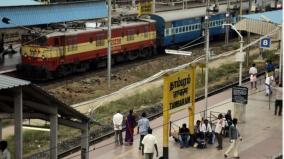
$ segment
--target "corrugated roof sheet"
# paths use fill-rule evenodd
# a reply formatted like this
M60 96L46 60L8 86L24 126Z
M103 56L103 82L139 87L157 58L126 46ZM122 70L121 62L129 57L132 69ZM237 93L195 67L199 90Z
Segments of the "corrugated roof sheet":
M241 17L249 19L257 20L262 21L267 21L267 20L273 23L278 24L282 24L282 10L275 10L277 11L272 11L260 13L245 15L241 16Z
M43 3L32 0L0 0L0 7L7 6L14 6L29 5L39 5L43 4Z
M178 20L184 19L197 17L201 17L205 16L206 12L206 7L197 7L199 8L194 8L182 10L177 10L165 12L161 12L153 14L159 16L163 18L165 22L173 21ZM227 5L219 5L219 13L225 13L227 8ZM242 3L243 8L247 8L246 9L249 7L248 2L243 2L245 3Z
M17 87L22 86L29 85L30 83L31 82L27 81L11 77L4 75L0 75L0 90L5 89Z
M107 10L106 6L105 1L98 0L100 1L93 1L73 3L56 4L42 5L27 6L5 7L0 7L0 17L6 17L10 19L12 24L7 24L0 22L0 28L9 28L19 26L46 24L62 22L70 21L87 19L91 19L107 17Z

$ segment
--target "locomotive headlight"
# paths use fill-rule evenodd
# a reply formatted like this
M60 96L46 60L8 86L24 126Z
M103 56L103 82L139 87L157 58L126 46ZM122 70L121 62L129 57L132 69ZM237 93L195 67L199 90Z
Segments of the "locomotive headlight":
M43 53L42 58L44 60L46 58L44 54Z

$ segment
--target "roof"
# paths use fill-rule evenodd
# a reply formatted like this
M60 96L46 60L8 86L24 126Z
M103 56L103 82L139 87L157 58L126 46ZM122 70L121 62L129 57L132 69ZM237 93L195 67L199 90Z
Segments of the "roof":
M17 87L22 86L29 85L30 83L31 82L27 81L11 77L4 75L0 75L0 90L5 89Z
M282 10L278 10L274 11L265 12L261 13L251 14L240 16L244 18L251 19L261 21L265 21L277 24L282 24L283 20L282 22Z
M49 33L45 36L50 37L56 36L69 35L76 35L82 33L94 32L99 31L107 31L107 26L104 26L95 28L77 29L67 29L67 31L54 31L51 33ZM136 26L148 24L150 22L155 22L154 21L149 21L151 20L147 21L134 21L122 22L119 24L112 24L112 29L122 28L125 27Z
M197 17L201 17L205 16L206 12L206 7L197 7L199 8L194 8L182 10L176 10L165 12L161 12L153 14L152 15L160 16L160 17L164 19L165 22L178 20L192 18ZM219 13L225 13L227 8L227 5L225 4L223 5L219 5ZM247 2L243 2L242 4L242 8L247 9L249 8L249 3ZM274 1L270 0L267 0L266 4L267 3L270 3ZM262 3L259 0L257 3L258 5Z
M29 5L39 5L43 4L43 3L32 0L0 0L0 7L7 6L14 6Z
M11 88L22 86L23 98L23 110L24 114L28 114L37 113L42 115L47 116L55 112L52 110L57 109L57 113L61 119L66 119L76 121L83 121L81 122L89 121L89 118L85 115L79 112L78 111L62 102L39 87L33 84L28 81L26 81L3 75L0 75L0 111L7 113L13 113L14 102L13 97L14 92Z
M191 18L196 17L198 17L205 16L206 8L207 7L202 7L198 8L194 8L182 10L177 10L165 12L159 12L151 15L155 15L160 17L164 19L165 22L178 20ZM221 5L220 7L219 5L219 10L224 13L226 5Z
M0 7L0 17L6 17L11 20L11 24L7 24L0 22L0 28L8 28L20 26L37 25L42 24L46 24L71 21L77 20L92 19L107 17L107 10L105 2L106 1L98 0L96 1L77 2L71 3L66 3L42 5L22 6Z

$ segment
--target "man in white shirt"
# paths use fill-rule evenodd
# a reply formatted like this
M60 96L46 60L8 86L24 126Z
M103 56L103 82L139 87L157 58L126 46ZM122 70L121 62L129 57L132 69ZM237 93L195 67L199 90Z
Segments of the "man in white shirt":
M121 111L119 109L116 114L113 116L113 120L115 135L115 143L118 144L123 145L122 130L123 119L123 115L119 112Z
M148 134L143 138L142 143L142 155L144 155L144 158L147 159L153 159L154 149L155 147L156 153L156 157L158 157L157 138L156 140L156 138L153 134L152 136L152 130L150 127L148 130Z
M265 86L265 90L266 96L270 95L272 92L272 83L274 79L273 76L269 76L268 72L267 74L266 72Z
M219 114L218 117L215 129L215 133L217 137L218 145L216 148L219 150L222 150L223 149L222 144L223 139L222 135L222 131L224 131L225 125L225 121L222 114Z
M249 70L250 77L251 89L253 89L253 85L255 85L255 89L257 89L257 70L254 63L253 63L251 68Z
M211 126L208 121L209 120L205 119L200 129L200 132L203 133L204 133L205 137L209 142L207 143L212 144L213 144L212 141L213 136L212 135L212 130Z
M11 157L11 155L7 148L8 146L7 141L0 141L0 149L2 152L2 159L10 159Z

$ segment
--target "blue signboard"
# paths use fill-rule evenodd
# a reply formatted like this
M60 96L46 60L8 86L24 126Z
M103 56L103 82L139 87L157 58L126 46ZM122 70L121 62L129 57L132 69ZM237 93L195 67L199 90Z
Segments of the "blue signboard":
M264 37L266 38L262 38L260 42L260 48L270 48L271 44L271 38L269 37Z

